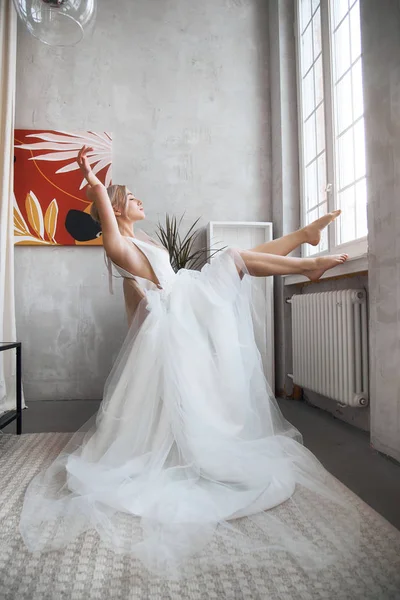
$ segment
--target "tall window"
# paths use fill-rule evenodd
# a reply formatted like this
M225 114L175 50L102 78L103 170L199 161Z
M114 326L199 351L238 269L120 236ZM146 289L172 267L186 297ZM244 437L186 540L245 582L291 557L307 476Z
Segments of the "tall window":
M331 227L325 230L319 247L307 249L307 255L342 249L354 257L366 253L367 243L365 148L359 0L297 0L296 30L297 36L299 120L301 166L302 220L304 225L336 208L342 209L342 217Z

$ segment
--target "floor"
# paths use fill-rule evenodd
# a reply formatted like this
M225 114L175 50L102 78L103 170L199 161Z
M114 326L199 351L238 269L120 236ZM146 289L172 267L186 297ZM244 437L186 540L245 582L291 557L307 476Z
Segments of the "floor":
M330 472L369 505L396 527L400 530L400 463L380 453L371 447L369 433L363 431L334 417L327 412L301 401L285 400L280 399L279 404L283 414L303 435L304 445L312 451L326 468Z
M335 418L326 412L304 402L279 399L279 405L284 415L303 435L305 446L311 450L329 471L368 504L400 530L400 464L374 450L370 445L369 434L362 431ZM23 433L56 431L61 432L75 431L98 409L99 401L60 401L30 402L23 414ZM13 433L15 429L15 421L2 430L6 433Z
M400 600L400 531L329 473L324 476L329 488L339 493L345 508L343 512L323 497L308 490L304 498L300 487L294 498L256 516L256 524L250 519L241 519L238 524L241 532L252 537L262 530L267 534L261 538L273 543L269 550L258 549L249 556L237 550L230 535L215 536L200 552L186 561L182 579L167 579L158 572L149 572L134 556L117 552L106 543L92 527L58 550L46 552L31 552L21 536L20 519L26 491L33 474L45 471L69 440L70 433L52 433L0 434L0 599L5 600L261 600ZM148 558L155 543L161 557L176 530L176 519L158 524L150 518L145 520ZM39 530L31 529L29 538L51 543L82 520L75 521L75 509L65 513L68 522L49 519L38 523ZM308 540L321 559L332 546L318 532L327 534L342 546L316 573L304 568L310 566L303 544ZM142 521L120 513L118 520L121 538L130 544L143 538ZM297 541L298 556L286 553L280 544L274 544L269 535L276 530L277 520L291 529ZM359 526L359 537L353 538L345 533L340 515L345 517L353 506ZM90 520L93 497L89 494L80 498ZM185 496L177 499L179 514L187 514ZM179 541L192 538L179 535L175 550L180 550ZM96 522L104 535L103 523L102 519ZM356 542L356 549L346 546L346 540L351 543ZM72 493L70 509L76 499ZM161 495L159 507L165 506ZM166 509L171 511L171 503L167 502ZM304 516L309 519L305 529ZM62 478L52 483L62 484Z

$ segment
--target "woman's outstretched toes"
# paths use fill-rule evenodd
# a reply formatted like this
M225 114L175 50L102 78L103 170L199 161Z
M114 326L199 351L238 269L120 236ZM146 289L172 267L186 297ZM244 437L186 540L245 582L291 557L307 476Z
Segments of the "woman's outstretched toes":
M348 258L348 254L340 254L336 255L332 255L321 257L314 258L316 267L310 270L305 270L304 275L308 277L311 281L315 281L319 280L324 273L328 270L337 266L344 263Z

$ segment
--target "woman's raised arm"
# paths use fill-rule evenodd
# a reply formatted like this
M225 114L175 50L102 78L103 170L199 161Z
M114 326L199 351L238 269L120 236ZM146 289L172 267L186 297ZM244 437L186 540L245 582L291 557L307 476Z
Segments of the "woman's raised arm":
M88 159L88 153L93 151L93 148L88 146L84 145L79 152L76 160L84 176L87 181L89 186L92 187L99 184L102 185L100 181L94 174L90 166Z
M87 146L83 146L80 151L77 157L77 162L84 176L88 182L86 194L89 200L94 202L99 214L102 232L103 244L108 255L113 255L121 250L123 242L118 226L117 220L105 187L93 173L88 160L87 154L94 149Z

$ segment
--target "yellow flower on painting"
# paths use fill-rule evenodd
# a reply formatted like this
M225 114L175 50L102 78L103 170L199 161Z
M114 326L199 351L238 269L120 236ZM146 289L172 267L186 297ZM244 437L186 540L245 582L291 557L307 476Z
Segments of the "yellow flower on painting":
M29 223L31 227L37 235L39 237L44 241L44 222L42 210L39 201L35 195L32 191L26 196L25 206Z
M15 243L19 245L58 245L55 236L57 224L58 212L58 207L56 199L51 202L46 211L45 215L43 215L42 209L36 196L31 190L26 198L25 203L29 227L21 213L14 195L14 223ZM49 240L44 240L46 235Z
M54 198L49 205L46 211L44 218L44 224L47 235L50 241L56 243L55 239L55 235L57 223L58 213L58 207L57 202Z

